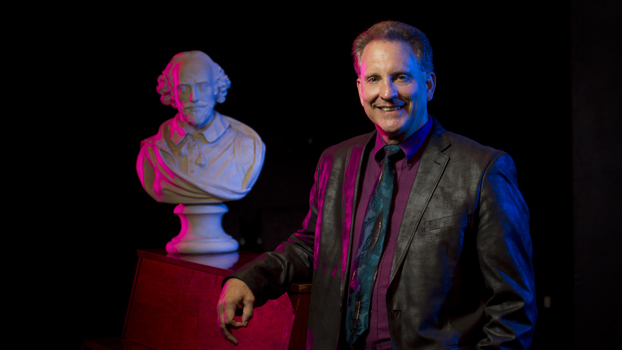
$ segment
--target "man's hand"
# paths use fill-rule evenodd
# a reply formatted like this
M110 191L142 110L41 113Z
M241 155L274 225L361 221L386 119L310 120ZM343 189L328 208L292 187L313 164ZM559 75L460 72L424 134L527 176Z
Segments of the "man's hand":
M217 307L218 313L218 323L221 333L226 340L230 341L233 345L238 345L238 341L233 335L231 329L236 329L247 326L253 315L253 311L255 298L252 292L244 282L235 278L231 278L226 283L221 292ZM237 322L234 318L237 309L243 309L242 318L242 322Z

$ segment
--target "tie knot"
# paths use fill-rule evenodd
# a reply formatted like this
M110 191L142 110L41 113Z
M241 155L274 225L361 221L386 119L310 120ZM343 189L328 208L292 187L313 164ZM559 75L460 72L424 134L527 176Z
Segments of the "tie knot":
M389 158L393 156L401 151L401 148L397 145L387 145L383 147L383 150L385 154L385 157L389 157Z

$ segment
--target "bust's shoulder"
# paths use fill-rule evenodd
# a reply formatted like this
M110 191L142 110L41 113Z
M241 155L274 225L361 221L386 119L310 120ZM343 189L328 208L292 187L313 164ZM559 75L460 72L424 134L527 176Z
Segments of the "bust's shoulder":
M234 143L234 151L236 156L243 166L245 170L250 168L253 163L258 163L260 164L258 169L260 169L265 156L265 146L259 135L251 128L243 123L237 120L227 116L221 115L222 119L229 125L227 133L231 133L229 137L233 137Z
M226 121L233 132L241 135L243 139L255 140L255 141L263 144L261 139L259 135L251 128L245 124L233 118L223 115L221 115L224 121ZM248 140L244 142L249 142Z

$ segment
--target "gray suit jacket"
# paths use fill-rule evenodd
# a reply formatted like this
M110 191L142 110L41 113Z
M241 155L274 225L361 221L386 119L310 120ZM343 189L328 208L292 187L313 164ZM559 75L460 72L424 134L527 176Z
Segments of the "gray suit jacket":
M424 150L400 228L392 267L387 301L390 329L395 349L527 349L530 345L537 313L536 308L528 209L517 187L515 165L509 155L445 130L434 120L428 143ZM264 254L232 275L244 281L255 294L257 306L286 292L292 282L313 281L307 349L333 349L344 344L340 336L342 317L346 307L350 255L352 251L353 219L364 157L368 147L373 147L375 136L374 131L328 148L322 155L316 169L314 186L310 198L310 210L303 223L303 227L273 252Z

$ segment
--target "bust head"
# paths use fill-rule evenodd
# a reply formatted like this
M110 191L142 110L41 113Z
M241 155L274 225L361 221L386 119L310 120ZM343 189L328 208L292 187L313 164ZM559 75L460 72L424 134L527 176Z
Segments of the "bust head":
M206 54L200 51L181 52L174 56L158 79L157 91L161 96L161 102L166 105L170 105L178 110L182 120L196 128L201 128L210 122L213 118L215 104L224 102L230 82L221 67L210 59Z

